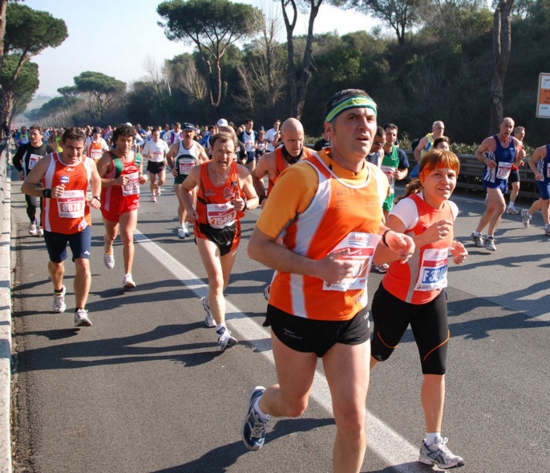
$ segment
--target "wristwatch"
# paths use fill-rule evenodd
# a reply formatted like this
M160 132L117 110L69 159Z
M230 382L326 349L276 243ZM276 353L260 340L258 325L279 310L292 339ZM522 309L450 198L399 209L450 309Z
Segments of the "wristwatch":
M92 199L94 199L98 201L99 202L101 202L101 200L100 196L93 196Z

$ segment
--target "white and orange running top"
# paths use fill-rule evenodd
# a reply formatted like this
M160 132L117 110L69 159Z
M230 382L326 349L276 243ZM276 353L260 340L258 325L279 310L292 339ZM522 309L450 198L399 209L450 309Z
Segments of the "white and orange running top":
M269 303L282 311L298 316L316 320L337 321L349 320L368 304L367 279L374 251L380 239L379 232L382 216L382 204L387 194L388 181L380 169L366 161L363 169L356 174L339 166L330 156L330 149L326 148L318 153L287 169L281 174L272 190L268 203L257 221L258 228L265 234L273 238L281 237L285 246L296 253L315 260L320 260L332 252L346 248L350 250L346 258L354 261L356 268L352 277L347 278L339 284L331 285L316 277L276 271L271 286Z

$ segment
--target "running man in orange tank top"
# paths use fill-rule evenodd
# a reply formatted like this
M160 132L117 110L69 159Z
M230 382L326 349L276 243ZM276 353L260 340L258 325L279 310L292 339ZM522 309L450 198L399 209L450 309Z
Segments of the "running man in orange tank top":
M370 331L367 309L367 280L373 254L379 243L387 245L405 262L414 251L414 243L410 237L388 230L382 222L382 203L387 194L388 180L379 168L366 161L377 129L377 108L375 102L363 90L349 89L336 94L328 101L324 128L331 140L331 146L300 163L288 168L280 175L258 220L248 245L249 256L276 271L270 294L266 322L271 325L273 354L279 383L266 388L259 386L252 390L248 399L249 407L242 425L242 440L249 450L258 450L265 442L265 426L270 416L298 417L306 410L318 359L321 358L332 397L332 404L337 430L334 446L333 469L339 473L359 473L366 450L365 408L369 377Z
M108 269L112 269L115 264L113 249L113 243L117 236L120 228L120 234L123 245L123 254L125 274L123 280L123 290L129 290L136 287L132 274L134 254L134 233L137 226L140 189L140 185L147 183L147 176L143 174L143 161L141 155L132 150L136 134L134 126L122 124L117 126L113 132L113 142L117 148L104 154L98 162L98 171L102 178L102 212L105 229L104 263Z
M90 206L97 209L101 207L100 193L101 189L101 181L94 160L83 155L86 134L78 128L74 127L64 131L61 141L63 152L49 154L36 162L20 188L24 194L43 197L43 214L44 236L49 256L48 270L54 287L53 313L63 313L66 309L65 297L66 289L63 283L64 269L64 261L67 257L67 245L71 247L76 270L74 281L75 303L74 327L92 326L85 308L92 280L89 262L91 246L91 225ZM90 188L92 197L88 201L87 192Z
M211 137L212 159L191 168L187 177L181 185L181 193L187 214L187 222L194 224L195 241L208 276L209 286L208 296L201 299L206 313L205 324L209 327L215 327L219 346L222 351L236 344L237 340L232 336L225 323L225 306L224 291L228 283L231 271L235 261L240 240L240 220L246 211L257 207L258 201L249 171L246 167L236 163L235 152L237 141L235 133L219 132ZM193 206L193 191L198 187L196 210Z

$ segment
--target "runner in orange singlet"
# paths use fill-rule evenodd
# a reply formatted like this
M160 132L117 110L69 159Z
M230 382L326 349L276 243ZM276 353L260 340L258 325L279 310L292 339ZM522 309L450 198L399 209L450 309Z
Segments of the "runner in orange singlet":
M248 409L242 425L242 440L249 450L258 450L265 443L265 426L270 416L299 417L307 407L319 358L321 358L331 395L336 431L333 453L333 471L339 473L359 473L366 450L366 400L369 380L370 330L367 309L367 279L373 253L381 240L406 261L415 249L411 238L386 229L382 221L382 203L387 194L388 180L379 168L366 161L377 127L377 108L375 103L363 90L349 89L335 94L328 102L324 127L331 139L331 145L312 157L285 170L278 179L262 212L249 242L248 251L250 257L277 271L272 284L266 320L272 327L271 339L278 383L266 388L257 385L248 396ZM283 245L277 242L282 236Z
M219 347L222 351L236 344L237 340L232 336L225 323L225 303L224 294L237 253L241 231L240 219L246 210L257 207L258 201L249 171L243 166L235 162L236 135L221 131L211 138L212 160L193 167L181 185L183 202L187 211L187 220L193 224L197 247L208 276L209 284L208 297L202 298L203 306L207 314L205 324L209 327L216 327ZM192 191L198 187L196 209L194 209Z
M100 197L101 181L94 161L83 154L86 134L78 128L74 127L64 131L61 141L63 152L49 154L36 162L21 187L22 192L28 195L43 197L43 213L44 237L49 256L48 270L54 287L53 313L63 313L66 309L65 297L66 289L63 283L64 269L64 261L67 257L67 244L71 249L76 269L74 281L75 303L74 327L92 326L85 307L91 284L91 275L89 261L91 245L91 225L90 206L98 209L101 205ZM90 187L93 198L87 201L87 192Z
M140 185L147 183L147 178L143 173L143 163L141 155L132 150L136 133L133 126L122 124L117 126L113 132L113 142L116 148L104 154L98 163L98 171L102 178L102 214L106 232L104 238L105 242L104 263L108 269L112 269L115 263L112 245L120 229L120 234L123 245L123 253L125 273L123 281L123 289L128 290L136 287L132 274L132 270L134 255L134 242L133 237L137 224L139 203Z

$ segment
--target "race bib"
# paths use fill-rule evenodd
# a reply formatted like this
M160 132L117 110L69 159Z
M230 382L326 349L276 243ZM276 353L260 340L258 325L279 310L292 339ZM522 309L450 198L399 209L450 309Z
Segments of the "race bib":
M33 169L34 165L42 158L42 156L33 154L30 154L28 164L29 170Z
M190 173L191 169L195 164L195 159L193 158L181 158L178 163L179 163L179 167L178 167L180 176L181 175L187 175Z
M395 174L396 168L390 166L386 166L382 165L381 169L384 173L388 179L390 186L393 188L395 180Z
M374 252L381 238L379 235L359 232L352 232L343 239L331 252L332 253L346 248L350 250L347 255L340 257L344 260L353 262L353 274L336 285L323 282L323 290L345 292L349 290L362 290L366 288L371 265Z
M64 191L63 195L57 198L58 213L60 218L80 218L84 217L85 201L85 195L83 190L72 190L70 191Z
M163 162L164 157L163 154L164 154L163 151L156 151L152 153L152 156L151 161L156 162Z
M207 219L208 223L211 227L219 229L233 225L235 221L236 217L236 212L232 202L228 202L223 204L207 204Z
M246 152L253 152L255 149L255 144L254 140L248 140L244 142Z
M509 176L511 171L512 163L510 162L499 162L496 177L499 179L508 179Z
M448 248L442 249L428 249L424 251L423 257L418 279L415 288L416 291L430 291L439 290L447 286L448 252Z
M124 196L135 195L139 195L140 191L139 182L139 172L134 172L127 175L129 179L127 183L122 186L122 195Z
M103 152L102 148L100 148L90 147L89 151L90 157L97 161L98 160L100 159L103 153Z

